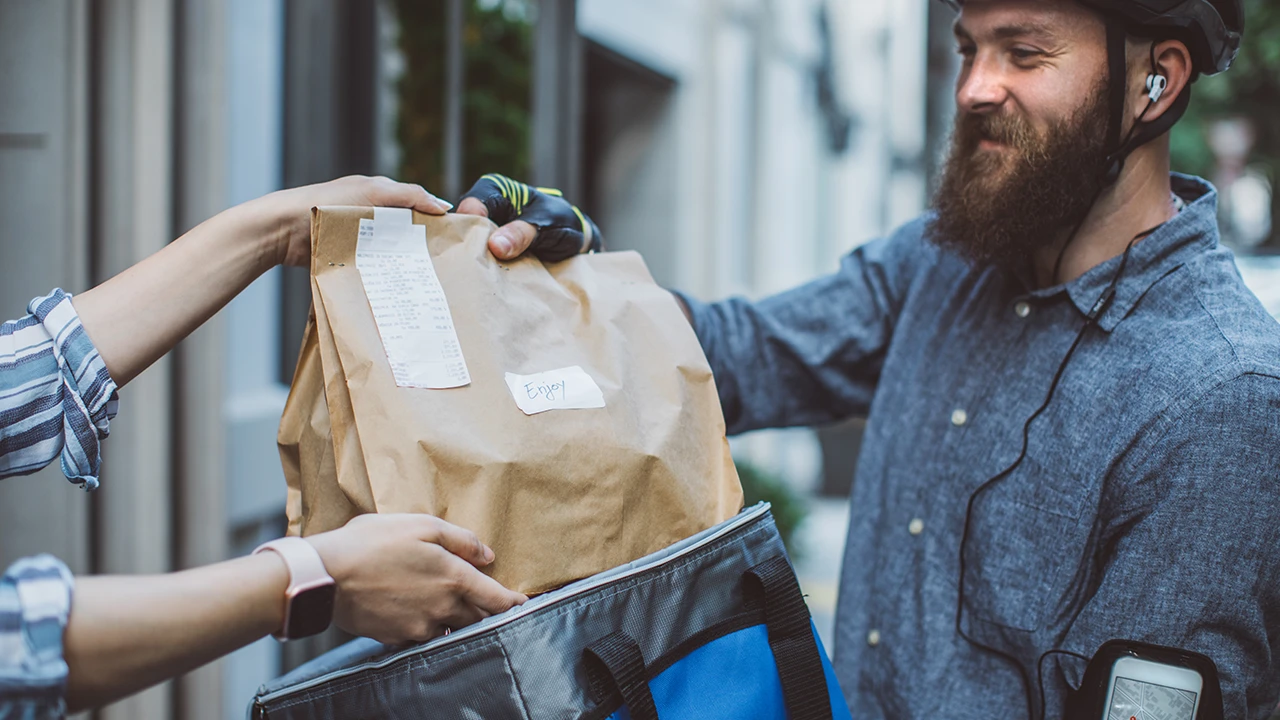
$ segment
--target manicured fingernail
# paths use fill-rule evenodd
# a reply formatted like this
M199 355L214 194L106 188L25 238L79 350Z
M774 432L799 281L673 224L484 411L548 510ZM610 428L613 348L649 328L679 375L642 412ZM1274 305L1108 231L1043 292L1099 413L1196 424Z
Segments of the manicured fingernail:
M513 249L513 243L507 237L500 235L495 235L492 240L493 243L497 249L499 257L508 257L511 253Z
M451 210L455 207L453 204L445 200L436 197L436 202L446 210Z
M492 549L485 545L484 550L484 556L486 563L491 563L495 560L495 555Z

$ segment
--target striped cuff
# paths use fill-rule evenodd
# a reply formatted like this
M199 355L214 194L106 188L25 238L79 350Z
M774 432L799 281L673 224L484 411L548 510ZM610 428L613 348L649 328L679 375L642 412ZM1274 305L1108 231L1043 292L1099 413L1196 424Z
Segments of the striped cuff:
M110 421L118 412L118 392L103 360L82 326L68 293L56 288L50 295L32 300L28 310L43 326L53 340L52 349L58 366L63 392L63 431L64 443L61 455L62 470L68 479L90 490L97 488L100 462L100 440L108 437Z
M63 656L63 637L71 606L74 578L64 563L48 554L16 561L0 579L0 717L10 717L10 712L21 718L60 718L65 712L65 697L68 668Z

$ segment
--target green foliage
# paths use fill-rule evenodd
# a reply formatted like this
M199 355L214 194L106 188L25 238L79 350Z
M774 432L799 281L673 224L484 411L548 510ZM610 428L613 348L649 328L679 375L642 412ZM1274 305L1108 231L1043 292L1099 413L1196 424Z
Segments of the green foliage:
M1251 164L1266 171L1274 189L1272 247L1280 246L1280 123L1276 122L1280 114L1280 4L1273 0L1244 0L1246 30L1240 53L1233 68L1222 75L1201 78L1193 87L1192 101L1185 117L1172 131L1173 166L1175 170L1207 176L1212 173L1214 160L1208 145L1206 131L1212 120L1229 117L1250 118L1258 135Z
M745 505L749 507L759 502L769 502L772 506L772 514L788 551L794 559L802 555L801 549L795 545L793 539L795 531L807 516L808 511L803 499L788 485L780 478L747 461L734 460L743 486Z
M515 177L528 177L530 133L532 29L527 17L527 4L518 0L467 1L464 24L463 169L464 186L487 172L500 172ZM400 23L400 47L407 64L399 85L399 114L397 132L402 152L401 179L420 183L439 193L444 186L444 143L446 96L446 3L441 0L393 0Z
M497 4L492 10L484 10L473 4L469 13L466 40L467 89L464 102L466 120L463 182L469 182L488 172L496 172L519 178L529 177L530 155L532 76L532 28L529 22L506 8L519 6L510 2Z

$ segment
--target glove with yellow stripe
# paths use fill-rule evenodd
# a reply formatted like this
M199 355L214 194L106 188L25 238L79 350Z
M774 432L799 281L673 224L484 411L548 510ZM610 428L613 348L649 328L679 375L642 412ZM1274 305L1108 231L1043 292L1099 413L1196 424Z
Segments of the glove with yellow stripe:
M501 259L512 259L528 251L543 261L552 262L563 260L578 254L603 250L602 235L592 220L565 199L559 190L534 187L499 174L487 174L480 178L459 202L458 213L486 216L500 226L490 239L489 246L494 255Z

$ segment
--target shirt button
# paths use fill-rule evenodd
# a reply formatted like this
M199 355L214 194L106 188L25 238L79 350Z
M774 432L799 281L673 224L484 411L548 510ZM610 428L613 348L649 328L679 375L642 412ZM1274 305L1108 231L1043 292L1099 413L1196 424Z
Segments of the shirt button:
M968 417L966 411L962 409L955 409L951 416L951 422L957 427L965 425L967 423Z
M910 521L908 526L908 530L911 535L916 536L921 535L924 529L924 525L923 520L919 518L915 518Z
M1031 311L1030 305L1026 301L1021 301L1015 304L1015 312L1020 318L1024 318L1028 317Z
M868 634L867 639L868 646L877 647L881 640L881 633L876 629L872 629Z

